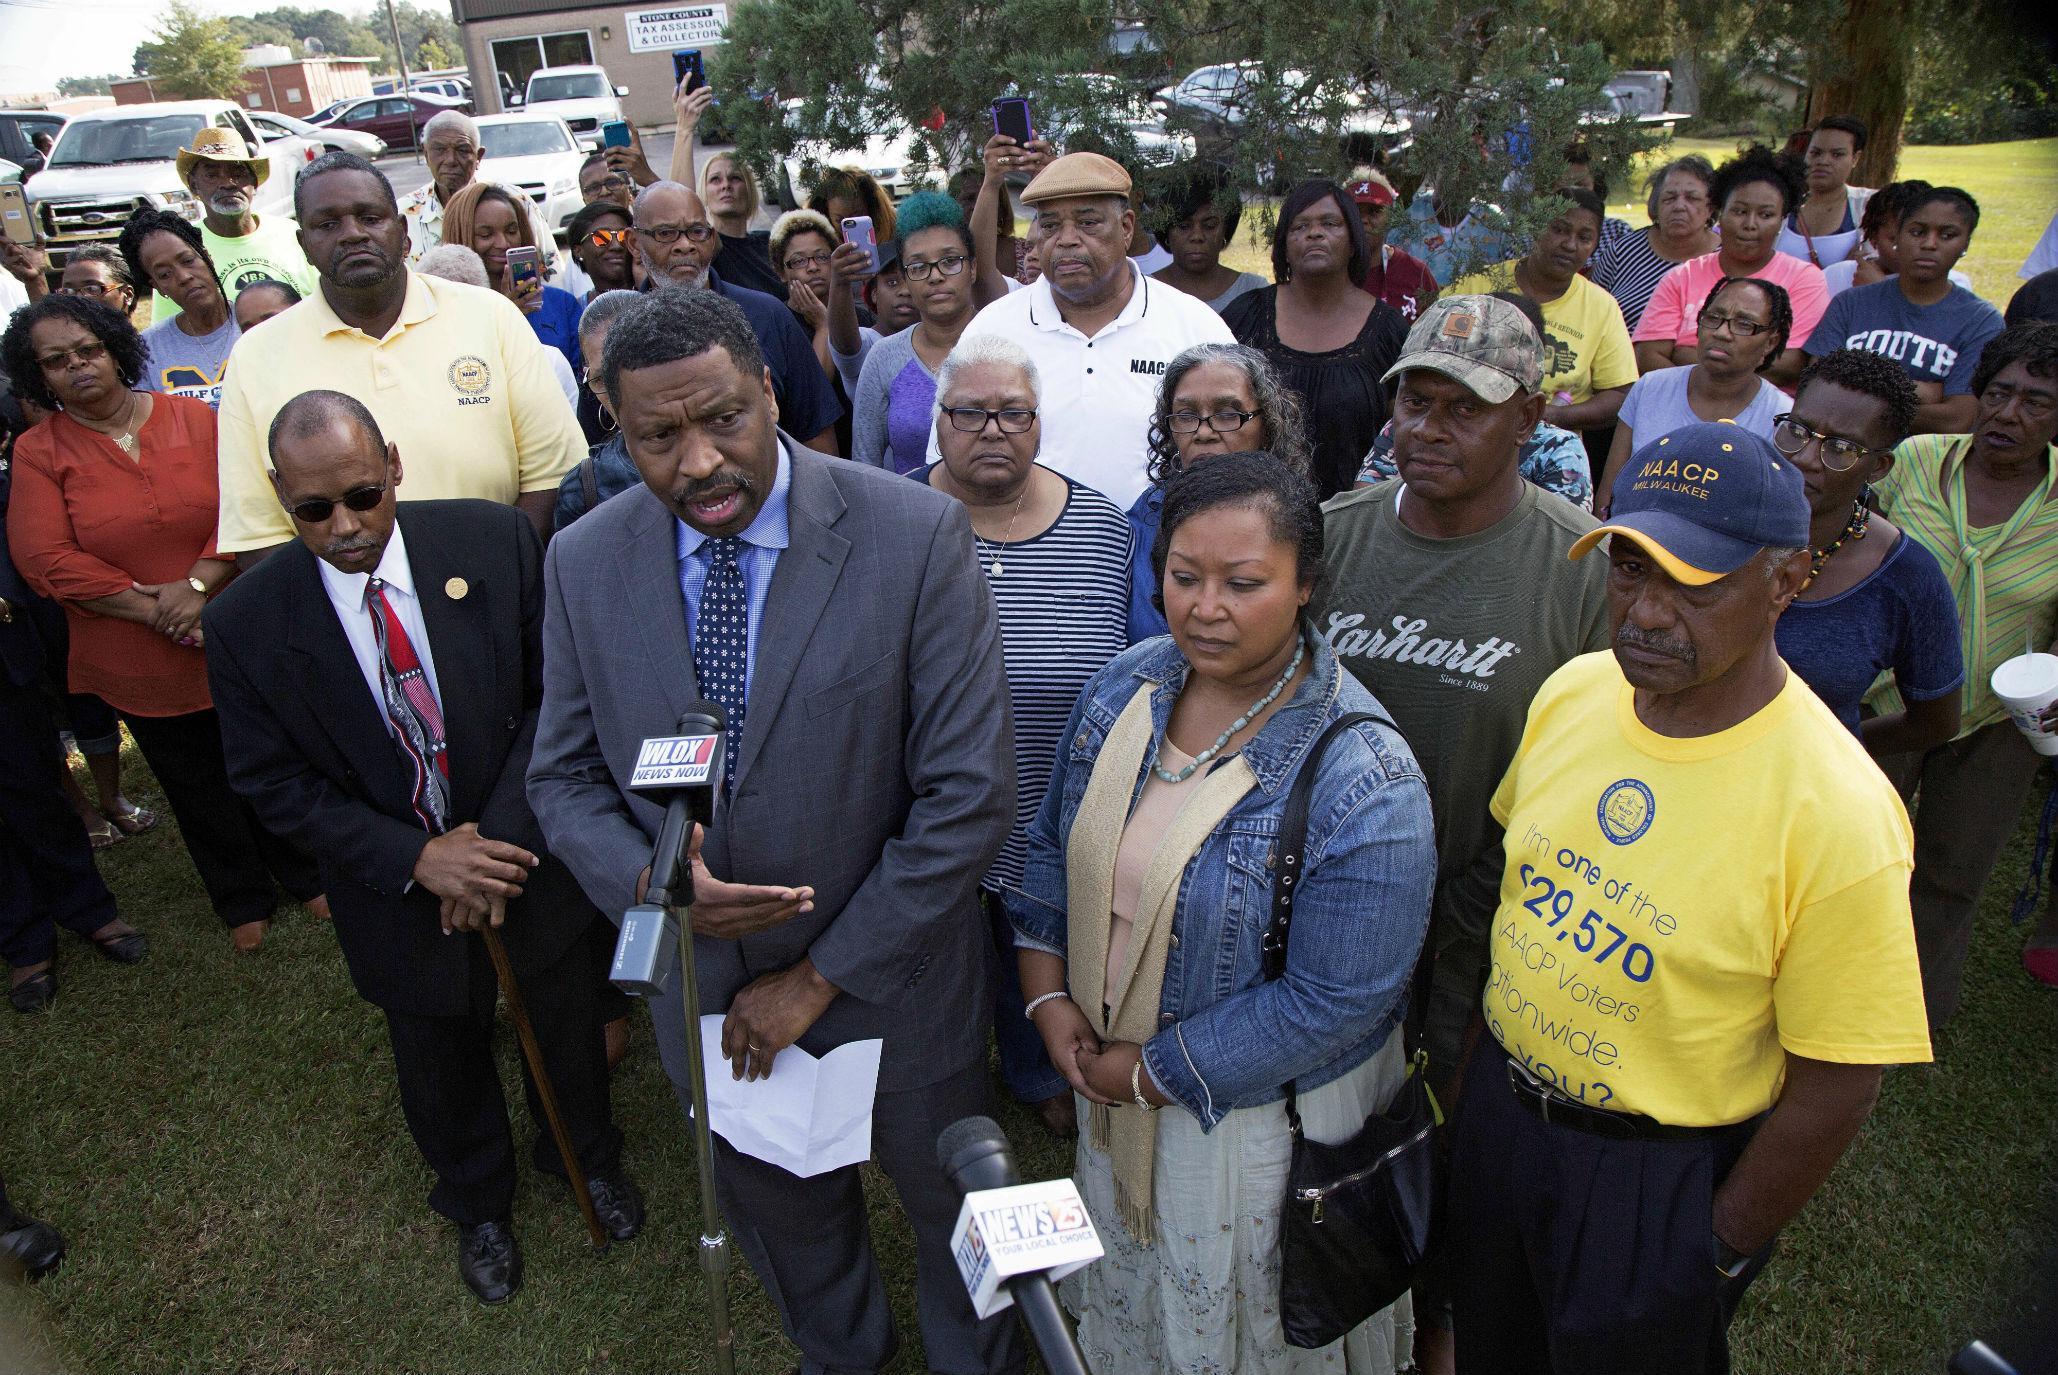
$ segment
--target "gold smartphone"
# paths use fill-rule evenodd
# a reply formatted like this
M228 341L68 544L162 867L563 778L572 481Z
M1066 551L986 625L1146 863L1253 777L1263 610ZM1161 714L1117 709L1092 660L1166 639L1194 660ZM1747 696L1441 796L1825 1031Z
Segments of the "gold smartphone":
M27 245L37 243L34 223L23 189L15 183L0 183L0 232L7 241Z

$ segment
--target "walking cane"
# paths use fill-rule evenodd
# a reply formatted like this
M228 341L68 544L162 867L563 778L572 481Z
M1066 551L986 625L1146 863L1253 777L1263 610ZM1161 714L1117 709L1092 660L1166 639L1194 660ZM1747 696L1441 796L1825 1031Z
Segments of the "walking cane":
M500 983L550 1129L595 1250L606 1250L610 1238L598 1218L594 1204L558 1103L557 1096L532 1027L510 961L498 929L489 924L479 928Z

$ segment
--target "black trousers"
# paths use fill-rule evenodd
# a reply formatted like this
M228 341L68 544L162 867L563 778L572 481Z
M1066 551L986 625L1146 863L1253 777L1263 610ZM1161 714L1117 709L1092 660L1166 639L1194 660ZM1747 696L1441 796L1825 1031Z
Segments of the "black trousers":
M267 831L247 803L234 792L227 775L217 715L212 709L177 716L147 717L123 712L122 717L157 779L180 826L184 844L218 917L230 928L269 918L276 905L272 880L298 902L320 895L322 886L314 861L294 846Z
M474 1007L463 1017L427 1017L386 1010L403 1114L415 1143L437 1179L427 1201L436 1212L465 1227L509 1217L516 1179L514 1146L494 1053L496 986L478 935L452 936L481 946L474 953ZM525 973L520 982L524 1002L584 1176L613 1170L618 1163L623 1137L613 1124L598 995L604 972L589 941L577 938L553 967ZM535 1134L531 1158L537 1170L562 1178L566 1172L524 1058L524 1087Z
M15 686L0 676L0 958L15 967L40 964L54 957L57 925L87 937L116 918L116 902L97 872L85 831L59 788L64 764L49 701L37 688Z
M1537 1118L1515 1098L1507 1077L1507 1055L1491 1036L1484 1036L1469 1063L1454 1129L1448 1237L1458 1375L1727 1375L1727 1328L1743 1291L1770 1253L1769 1244L1740 1281L1726 1282L1714 1267L1712 1198L1762 1118L1677 1141L1611 1140Z

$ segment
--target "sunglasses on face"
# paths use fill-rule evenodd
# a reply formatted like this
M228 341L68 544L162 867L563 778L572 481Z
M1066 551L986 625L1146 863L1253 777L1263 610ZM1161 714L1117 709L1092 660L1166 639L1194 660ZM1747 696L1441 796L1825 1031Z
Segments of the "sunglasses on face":
M61 350L37 356L36 361L44 372L56 372L64 370L74 362L80 366L91 365L107 354L107 347L102 343L95 341L80 345L73 349Z
M345 495L338 501L326 499L312 499L293 505L288 508L296 520L306 524L321 524L329 520L336 506L340 504L357 513L369 512L379 505L390 485L390 482L355 489Z
M625 228L603 228L592 231L586 238L586 242L596 248L605 248L626 243L630 237L631 231Z

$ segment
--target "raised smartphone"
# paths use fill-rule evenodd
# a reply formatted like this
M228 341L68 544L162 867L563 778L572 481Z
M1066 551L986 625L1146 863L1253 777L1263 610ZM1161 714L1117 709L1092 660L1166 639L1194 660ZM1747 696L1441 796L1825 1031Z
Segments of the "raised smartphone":
M674 51L673 56L675 84L684 79L687 83L686 90L690 93L707 84L701 49Z
M600 130L602 147L630 147L632 142L629 125L626 120L611 120L603 123Z
M24 193L18 184L0 182L0 232L7 241L32 246L36 241L34 223Z
M510 286L517 289L530 281L541 282L541 257L539 249L529 246L518 246L508 251L506 260Z
M1012 138L1019 144L1026 145L1035 137L1028 101L1020 97L1005 97L993 101L991 108L994 133Z
M870 216L858 216L842 219L841 226L846 242L862 246L866 251L870 259L869 270L875 274L880 270L881 262L873 222Z

